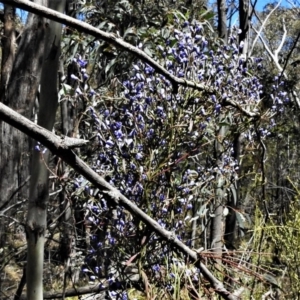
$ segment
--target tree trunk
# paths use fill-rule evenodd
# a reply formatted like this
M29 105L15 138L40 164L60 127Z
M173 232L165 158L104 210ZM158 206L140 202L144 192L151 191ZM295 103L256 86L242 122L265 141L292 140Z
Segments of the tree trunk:
M239 41L241 42L243 41L244 42L243 53L246 54L248 49L247 44L247 36L249 29L249 1L241 0L239 0L239 12L240 26L241 32L239 36Z
M43 55L44 47L43 43L44 35L44 28L43 19L37 16L29 15L26 26L25 26L15 59L13 57L13 51L9 56L5 51L11 50L12 45L8 44L3 54L5 58L1 65L5 65L5 74L2 72L2 90L6 92L2 96L1 100L15 110L23 114L26 118L31 119L33 107L38 87L41 67L41 61L39 58ZM1 121L0 122L0 208L1 210L9 203L11 204L18 200L28 199L28 187L27 183L29 174L30 153L29 148L29 138L16 129ZM14 39L12 35L6 43L12 43Z
M5 98L7 86L12 69L13 64L15 56L15 44L16 40L15 35L15 8L8 5L4 5L4 24L2 42L2 48L1 71L1 75L0 92L1 102L5 102Z
M43 286L42 282L43 274L44 250L45 233L46 229L47 208L49 197L49 177L48 166L50 154L48 150L42 149L36 150L39 146L37 143L32 157L30 189L28 211L26 227L28 244L27 265L27 298L33 300L38 300L43 298ZM60 53L60 45L62 25L53 21L47 21L46 28L45 48L42 69L40 99L39 103L38 124L51 131L54 124L58 101L57 85L58 69L58 65ZM58 11L63 12L65 7L65 0L60 1L49 0L49 7Z
M239 208L241 204L239 197L239 182L237 178L232 184L230 188L231 190L231 194L228 203L229 214L226 218L225 235L225 242L226 246L229 250L233 250L236 238L235 234L236 232L236 212ZM240 26L241 32L239 36L239 42L245 42L241 51L244 55L247 55L248 49L248 43L247 36L249 28L249 1L239 0L239 12ZM241 146L241 142L242 138L241 133L237 132L234 140L233 147L234 153L233 157L239 166ZM239 169L239 174L241 171Z
M220 38L227 42L227 18L226 9L227 11L226 5L226 1L224 0L219 0L217 1L218 19L218 34Z
M216 258L220 258L221 258L222 254L223 243L224 237L224 223L223 208L226 203L226 199L224 197L224 190L225 180L220 172L216 177L216 188L214 208L214 216L212 220L211 233L211 246L212 250L215 254ZM215 146L215 158L217 165L222 165L223 152L224 150L222 144L222 142L226 135L228 130L226 126L221 126L218 132L218 137L216 137ZM217 259L217 263L221 265L221 260ZM220 115L220 121L222 118Z
M4 5L4 12L2 46L1 69L0 94L0 101L5 103L5 98L7 85L12 68L15 55L15 9L8 5ZM0 218L0 248L4 249L7 239L6 225L9 220L8 219ZM10 151L10 147L8 144L4 145L0 140L0 175L2 178L2 164L6 161L1 159L2 155L6 155ZM9 201L8 195L6 191L1 190L0 201L0 211L4 209L8 205ZM2 280L2 276L0 276L0 289L1 291ZM1 257L0 261L0 269L2 266L3 261ZM6 214L11 215L10 209ZM5 257L5 253L3 253L2 257ZM1 177L0 179L0 187L1 185ZM0 130L1 128L1 121L0 123Z
M223 187L224 185L224 180L221 174L218 174L216 178L217 183L216 192L216 197L214 205L214 216L212 220L211 227L211 247L216 257L221 258L222 254L223 240L224 231L223 216L223 206L225 203ZM218 16L218 33L220 38L224 40L225 44L227 41L227 27L226 4L226 0L217 0ZM226 134L227 130L225 126L221 126L218 133L218 137L216 137L215 146L215 158L217 165L221 163L222 157L222 144L218 140L219 136L222 141ZM220 121L225 116L220 115L219 117ZM221 260L218 259L216 263L221 264Z

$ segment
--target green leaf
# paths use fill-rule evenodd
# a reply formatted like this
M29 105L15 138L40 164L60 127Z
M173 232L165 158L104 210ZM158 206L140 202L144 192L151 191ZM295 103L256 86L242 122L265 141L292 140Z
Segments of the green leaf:
M144 51L148 56L152 57L153 56L153 52L147 47L146 48L145 46Z
M66 84L62 84L62 88L60 90L58 94L59 94L59 98L60 98L66 95L72 95L74 94L74 90L73 89L70 85Z
M131 27L127 29L124 33L123 37L124 39L128 36L126 35L132 35L136 36L137 35L137 31L135 27Z
M264 274L263 276L264 280L271 284L274 287L281 289L281 288L278 284L278 282L276 278L272 275L268 274Z
M116 58L115 58L111 60L107 65L105 69L105 73L107 74L111 68L115 63L116 62Z
M235 186L233 185L235 184L231 184L230 188L234 201L235 206L237 203L237 191Z
M245 228L246 219L244 215L241 212L237 211L236 212L236 216L239 227L243 229Z

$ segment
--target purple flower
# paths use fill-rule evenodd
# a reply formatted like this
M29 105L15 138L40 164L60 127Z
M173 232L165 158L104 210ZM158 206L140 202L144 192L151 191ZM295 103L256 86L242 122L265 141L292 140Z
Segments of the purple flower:
M85 68L86 67L88 63L87 60L81 59L81 58L80 56L77 60L77 61L81 68Z
M155 272L159 272L160 270L160 266L157 264L156 264L152 266L152 270Z
M216 104L214 110L216 114L219 114L221 109L221 105L220 104Z
M190 202L187 206L188 211L189 210L193 208L193 206Z
M139 160L140 160L144 157L143 156L141 153L137 153L136 155L136 159Z

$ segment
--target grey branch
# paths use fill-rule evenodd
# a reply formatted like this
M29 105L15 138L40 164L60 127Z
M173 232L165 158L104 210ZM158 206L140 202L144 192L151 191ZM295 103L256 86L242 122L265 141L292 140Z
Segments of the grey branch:
M84 146L85 145L89 142L88 140L73 138L65 136L63 136L61 140L62 148L67 149L72 149L78 147Z
M103 191L103 193L105 193L109 195L114 201L117 205L119 202L120 197L120 193L116 190L112 190L110 191Z

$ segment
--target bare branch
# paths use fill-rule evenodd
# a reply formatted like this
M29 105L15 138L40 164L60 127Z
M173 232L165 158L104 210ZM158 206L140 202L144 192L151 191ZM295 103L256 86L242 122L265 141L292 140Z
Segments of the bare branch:
M284 34L283 34L280 44L276 50L275 50L274 54L277 60L278 60L278 56L283 46L286 39L287 33L286 27L285 25L285 21L286 20L282 19L283 27Z
M287 32L284 19L283 20L283 27L284 33L280 44L273 54L271 50L265 41L261 34L262 31L265 26L266 22L270 16L277 8L281 2L280 0L279 2L275 7L269 14L263 22L258 32L253 26L252 28L257 34L257 35L253 43L253 45L250 53L252 53L255 44L258 38L260 39L262 43L268 54L273 61L280 73L280 77L282 77L282 75L285 79L289 79L288 78L285 72L288 60L287 59L283 68L279 63L278 56L284 44L287 34ZM295 90L294 92L294 89L291 93L296 103L298 108L300 109L300 100ZM299 34L289 54L291 55L293 49L296 45L300 36Z
M300 32L299 32L296 39L295 39L291 48L285 60L285 65L284 63L283 69L280 76L281 77L283 76L289 61L293 52L296 48L297 45L300 38ZM293 65L294 61L293 63L290 64Z
M252 112L245 109L239 104L236 102L232 100L227 100L226 99L225 104L227 104L237 109L238 110L239 110L245 115L249 117L256 118L258 118L260 116L259 112Z
M262 34L257 31L257 30L253 28L253 29L257 34L263 44L264 47L271 58L280 72L282 72L282 68L279 63L277 58L276 57L272 52L262 36L260 35ZM286 74L282 74L284 75L284 78L286 78Z
M259 38L261 37L261 34L264 28L265 27L268 20L273 13L278 8L281 3L281 1L280 0L274 8L267 16L260 27L258 31L256 31L253 27L252 25L252 27L257 34L257 35L254 40L252 44L252 46L251 50L249 54L250 57L253 51L255 46L258 39ZM259 19L258 15L257 18Z
M107 285L102 285L101 283L99 284L91 285L79 287L77 288L73 288L65 291L65 296L68 297L84 295L94 293L100 293L101 291L105 291L109 289ZM61 299L62 297L62 293L60 292L44 292L43 298L46 299ZM22 300L26 300L27 299L25 295L22 295L20 299Z

